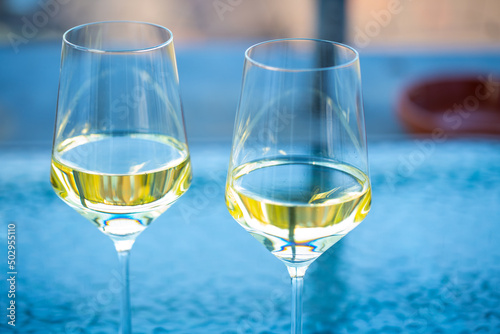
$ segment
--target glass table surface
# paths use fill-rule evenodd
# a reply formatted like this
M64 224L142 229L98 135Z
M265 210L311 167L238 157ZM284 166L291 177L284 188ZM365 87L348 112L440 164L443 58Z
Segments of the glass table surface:
M440 143L423 139L401 141L375 141L369 144L373 199L371 212L362 224L313 263L306 274L304 302L304 333L500 333L500 141L446 140ZM138 238L132 251L130 264L132 313L134 333L290 333L290 280L284 265L233 220L225 207L224 186L230 149L227 144L195 144L191 145L194 177L191 189ZM14 149L2 148L0 152L0 239L1 259L0 306L1 312L0 333L15 332L7 323L8 291L7 242L8 224L15 224L16 242L16 331L20 333L112 333L118 331L119 311L119 279L117 255L109 238L55 196L49 182L50 152L43 150Z

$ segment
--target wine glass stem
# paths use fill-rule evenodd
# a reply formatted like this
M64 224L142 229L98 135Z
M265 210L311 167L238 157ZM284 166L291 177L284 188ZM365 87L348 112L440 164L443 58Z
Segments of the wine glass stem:
M292 309L291 322L292 334L302 334L302 303L303 283L304 277L292 277Z
M124 251L119 251L118 254L120 265L122 279L121 300L121 319L120 334L132 334L131 320L130 305L129 280L129 250Z

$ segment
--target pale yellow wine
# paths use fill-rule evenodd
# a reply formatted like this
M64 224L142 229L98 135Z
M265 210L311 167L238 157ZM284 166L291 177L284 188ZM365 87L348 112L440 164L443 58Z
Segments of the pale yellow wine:
M51 172L51 183L58 196L95 224L104 232L111 235L123 237L140 233L148 224L162 213L180 196L188 189L191 179L191 171L189 154L186 145L170 137L158 135L131 134L122 136L92 135L75 137L64 141L54 148Z
M367 175L355 167L328 160L313 160L301 157L282 157L280 158L256 161L239 166L230 173L226 191L226 202L232 216L246 229L280 259L293 263L308 262L315 259L360 223L368 213L371 203L371 188Z

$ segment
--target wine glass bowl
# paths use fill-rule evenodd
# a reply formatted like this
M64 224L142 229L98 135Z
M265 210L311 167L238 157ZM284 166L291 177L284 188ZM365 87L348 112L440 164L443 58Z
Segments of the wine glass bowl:
M292 333L301 333L300 306L302 279L309 265L362 221L370 210L371 198L358 54L350 47L329 41L305 39L285 39L256 44L246 51L241 97L236 117L226 188L226 204L234 219L288 267L294 288L292 326Z
M137 236L155 219L173 204L189 187L191 180L191 166L180 99L179 85L172 34L167 28L148 23L124 21L111 21L87 24L71 29L64 34L62 51L58 100L52 157L51 182L56 193L60 198L94 224L113 241L121 263L123 275L121 312L122 316L121 333L131 333L128 276L128 256Z
M141 232L189 187L191 171L180 102L176 67L171 34L167 29L151 24L118 21L89 24L71 29L64 36L56 126L53 146L52 183L58 195L112 238L131 241Z

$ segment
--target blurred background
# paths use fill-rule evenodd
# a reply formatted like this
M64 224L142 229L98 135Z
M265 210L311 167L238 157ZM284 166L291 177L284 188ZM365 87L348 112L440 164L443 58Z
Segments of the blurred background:
M224 333L289 333L290 280L284 267L230 217L223 200L232 128L240 92L245 49L254 44L269 39L297 37L322 38L346 43L359 50L373 189L374 206L363 224L317 260L308 271L305 287L305 332L316 334L347 333L500 333L500 205L500 19L500 0L141 0L0 0L0 225L0 238L7 258L7 223L18 223L19 268L17 305L19 333L113 333L118 327L118 294L109 285L116 281L117 258L110 240L56 197L49 183L50 153L56 107L62 35L68 28L93 21L112 20L148 21L168 27L174 35L186 127L193 160L194 179L190 190L137 239L131 258L131 289L134 323L139 333ZM7 310L7 281L0 275L0 309ZM453 135L488 135L487 140L451 139ZM417 83L434 78L446 78L434 83L411 90ZM0 333L11 331L4 319L0 324ZM468 77L461 84L449 78Z
M187 130L190 141L230 141L239 93L245 49L255 43L269 39L296 37L321 38L347 43L360 51L366 118L369 139L407 135L409 131L396 115L398 100L405 87L426 76L453 74L493 75L500 71L500 2L493 0L323 0L160 0L129 1L111 0L3 0L0 4L0 143L22 143L28 145L45 145L51 142L57 95L61 41L63 32L71 27L88 22L107 20L133 20L146 21L166 26L173 31L177 56Z

